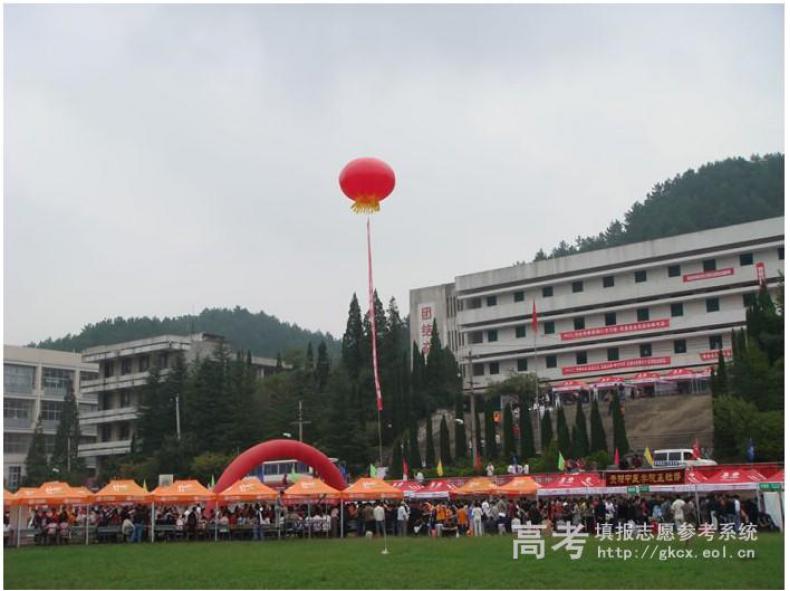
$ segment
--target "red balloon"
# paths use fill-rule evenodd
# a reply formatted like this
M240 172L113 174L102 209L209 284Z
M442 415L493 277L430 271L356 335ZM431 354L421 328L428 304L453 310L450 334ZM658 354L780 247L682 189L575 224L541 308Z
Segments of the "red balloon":
M370 213L379 211L379 203L391 194L395 185L395 174L391 167L380 159L366 157L353 160L344 167L339 176L339 183L345 195L355 202L351 209L358 213Z

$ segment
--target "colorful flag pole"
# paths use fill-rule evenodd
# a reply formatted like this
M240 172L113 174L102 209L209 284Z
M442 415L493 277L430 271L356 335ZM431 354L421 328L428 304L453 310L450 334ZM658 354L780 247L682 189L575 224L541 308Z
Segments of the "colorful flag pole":
M652 467L654 467L654 463L652 455L650 450L649 447L646 447L644 453L645 460L646 460L648 464Z
M377 408L377 414L379 445L379 464L383 466L383 452L381 422L381 416L383 409L383 405L378 366L377 345L377 336L375 312L374 287L372 265L372 254L370 224L370 220L368 217L366 226L367 230L368 279L369 283L369 317L371 329L371 337L372 357L374 380Z
M614 462L616 469L619 469L620 461L620 459L619 448L615 448L614 461Z
M406 459L404 456L402 463L403 475L401 479L405 481L408 480L409 467Z
M558 452L558 470L562 472L565 472L566 462L561 452L562 451Z
M442 477L443 475L443 468L442 464L441 459L440 459L437 465L436 472L439 477Z

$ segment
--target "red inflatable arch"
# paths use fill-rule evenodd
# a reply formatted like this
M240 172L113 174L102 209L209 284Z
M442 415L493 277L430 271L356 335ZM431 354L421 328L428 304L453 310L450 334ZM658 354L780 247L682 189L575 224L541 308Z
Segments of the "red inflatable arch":
M301 442L288 439L278 439L264 442L247 449L228 465L215 485L214 492L221 492L246 475L262 462L281 459L295 459L312 467L320 478L330 486L339 490L346 488L346 482L337 467L331 462L327 456L317 449Z

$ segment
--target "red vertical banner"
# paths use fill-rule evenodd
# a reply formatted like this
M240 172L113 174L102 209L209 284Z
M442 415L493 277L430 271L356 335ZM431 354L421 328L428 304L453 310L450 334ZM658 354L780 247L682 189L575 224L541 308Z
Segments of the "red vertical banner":
M761 286L765 286L766 282L765 266L763 262L759 262L755 265L757 276L758 282Z
M368 218L367 224L368 269L369 289L369 316L371 328L372 350L372 355L374 379L376 394L377 409L380 413L383 409L383 404L379 376L377 350L377 334L375 313L374 300L374 288L372 266L372 253L370 227L370 221Z

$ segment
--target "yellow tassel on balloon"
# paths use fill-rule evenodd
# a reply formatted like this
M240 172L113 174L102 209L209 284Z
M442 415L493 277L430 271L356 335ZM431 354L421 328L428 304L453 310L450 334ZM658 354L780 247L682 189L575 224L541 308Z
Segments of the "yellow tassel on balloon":
M360 214L369 214L378 212L380 210L379 199L373 196L360 196L355 199L354 203L351 207L354 212Z

